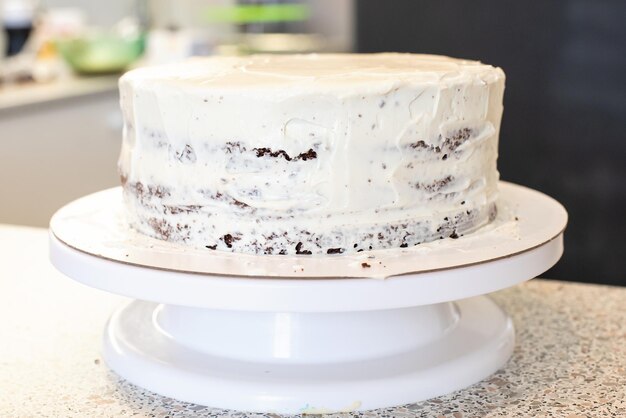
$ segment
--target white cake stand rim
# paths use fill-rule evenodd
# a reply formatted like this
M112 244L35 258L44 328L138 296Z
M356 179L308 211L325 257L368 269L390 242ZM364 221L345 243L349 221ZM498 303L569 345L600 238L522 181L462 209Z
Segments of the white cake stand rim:
M80 249L65 242L56 235L54 231L50 231L50 240L55 242L77 252L103 260L132 267L143 268L157 271L200 276L207 276L238 279L269 280L302 280L311 281L342 280L360 280L365 277L310 276L265 276L219 273L201 272L147 265L109 258ZM411 276L430 273L454 270L482 265L515 257L534 250L541 248L562 237L565 227L552 237L536 245L520 250L516 252L484 260L457 265L413 271L409 271L378 279L389 279L393 277ZM281 257L279 256L268 256L271 257ZM321 259L326 256L320 256Z
M450 240L422 256L417 256L419 263L429 262L433 264L446 261L448 257L463 258L470 250L474 256L480 256L484 262L463 265L419 272L403 269L416 263L413 258L404 256L405 265L395 271L402 274L391 275L384 280L353 276L348 281L331 274L333 270L318 260L351 260L343 257L326 257L315 260L307 259L313 267L327 268L324 277L313 279L306 277L280 277L258 274L251 276L236 274L196 274L182 268L175 270L165 270L123 263L72 248L58 239L53 226L50 235L50 257L53 265L68 276L89 286L135 298L169 304L202 308L245 311L322 312L359 311L400 308L444 302L490 293L538 276L556 263L563 253L563 228L567 220L567 214L559 203L540 193L512 185L506 185L502 189L504 196L511 190L516 199L509 199L511 204L519 203L520 222L502 224L519 228L519 241L506 230L504 235L497 231L456 240ZM527 244L524 235L532 236L535 245L522 245L525 251L509 252L506 257L493 257L494 253L502 252L501 246ZM69 225L88 228L90 224L82 219L86 213L81 209L76 217L67 216ZM93 237L79 230L76 235L82 239ZM98 233L109 225L105 223L94 227ZM96 222L101 212L96 211L91 220ZM477 242L483 242L483 247L471 248ZM397 260L391 260L388 267L394 267ZM113 244L119 246L121 241L113 240ZM171 260L177 260L179 255L174 255ZM164 251L160 256L168 257Z
M319 280L330 279L351 279L369 277L378 278L429 273L478 265L517 256L544 246L562 235L567 225L567 212L557 201L535 190L505 182L500 182L501 192L510 199L505 204L516 204L517 193L523 198L532 197L543 206L542 210L549 212L555 225L541 224L542 220L536 215L532 221L536 224L528 227L535 236L526 244L504 242L516 250L507 251L498 248L506 237L494 229L467 235L455 240L449 239L422 244L415 247L363 252L349 255L304 256L253 255L212 251L199 253L197 249L180 252L180 245L149 238L119 226L120 219L96 213L74 214L70 210L79 203L96 199L100 193L115 193L119 188L110 189L84 197L61 208L51 219L50 232L58 242L76 251L95 257L125 265L169 272L208 276L253 278L259 280L270 278ZM89 242L80 231L81 227L91 228L91 232L95 231L96 239ZM476 248L471 247L472 240L487 248L485 256L477 255ZM107 236L105 231L115 228L132 236ZM550 229L539 237L534 233L538 223L543 228ZM98 217L106 219L102 225L92 226ZM518 227L524 227L528 220L520 219ZM148 249L154 245L160 245L159 251ZM98 240L108 240L107 245L100 245ZM512 221L499 221L508 227ZM362 268L363 263L371 264L371 268ZM131 251L137 248L141 251L138 255ZM449 262L450 254L457 261ZM201 261L200 266L189 262ZM124 254L125 247L132 249ZM423 268L415 267L418 261ZM469 250L462 248L467 243ZM503 216L514 216L508 212Z
M261 279L242 276L205 275L152 269L124 264L93 256L70 248L50 234L50 258L53 265L67 276L88 286L133 298L167 304L213 309L267 312L339 312L390 309L425 305L456 300L489 293L506 288L538 276L556 263L563 253L563 234L541 246L514 256L475 265L437 271L391 277L383 280L360 278L345 280L329 278L325 279L280 278L270 277Z

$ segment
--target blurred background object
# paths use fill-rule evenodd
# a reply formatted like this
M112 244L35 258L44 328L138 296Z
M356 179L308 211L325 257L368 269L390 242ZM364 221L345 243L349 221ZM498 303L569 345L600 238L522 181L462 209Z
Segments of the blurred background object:
M0 131L0 222L44 226L52 212L67 201L100 189L117 185L116 162L121 135L116 79L125 68L179 61L192 55L353 51L364 52L392 51L440 54L479 60L502 67L508 76L501 135L499 166L503 179L541 190L563 202L570 214L564 258L545 277L625 285L626 223L626 82L626 3L622 0L563 0L558 2L522 3L511 0L438 0L396 0L392 2L340 0L133 0L0 0L0 17L4 27L0 41Z
M131 18L126 18L115 25L112 29L105 31L92 31L76 36L60 38L56 40L55 45L61 55L74 71L80 74L98 74L119 73L126 69L143 54L145 47L145 39L144 34L136 21Z
M4 0L2 4L2 21L3 27L6 37L6 56L12 56L18 54L22 50L28 39L33 29L33 23L35 16L35 4L30 0Z

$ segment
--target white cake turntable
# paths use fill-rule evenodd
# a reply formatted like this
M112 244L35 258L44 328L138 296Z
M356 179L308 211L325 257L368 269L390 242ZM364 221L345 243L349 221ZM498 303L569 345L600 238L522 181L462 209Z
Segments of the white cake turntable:
M111 369L133 383L163 395L203 405L238 410L295 414L374 409L414 402L449 393L480 381L502 367L512 355L515 337L512 321L486 294L515 285L543 273L558 261L563 251L563 233L568 219L565 209L552 198L521 186L500 182L499 217L485 229L458 239L446 239L409 248L322 257L300 256L255 256L188 248L138 235L123 224L120 188L105 190L72 202L57 212L51 220L50 249L52 263L67 276L86 285L138 299L115 313L105 327L103 357Z

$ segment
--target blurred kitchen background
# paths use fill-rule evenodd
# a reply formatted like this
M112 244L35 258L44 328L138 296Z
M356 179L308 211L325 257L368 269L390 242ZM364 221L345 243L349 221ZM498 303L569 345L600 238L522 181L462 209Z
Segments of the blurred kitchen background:
M529 3L510 0L397 0L386 2L371 0L246 1L226 0L0 0L0 20L4 29L0 35L0 223L46 226L53 212L67 202L91 192L118 185L116 164L121 138L121 118L118 106L117 77L129 67L177 61L193 55L313 52L374 52L391 51L441 54L484 61L502 67L508 75L504 117L501 131L499 166L502 178L543 191L564 203L570 214L563 260L542 277L567 280L626 285L626 91L626 3L622 0L566 0Z

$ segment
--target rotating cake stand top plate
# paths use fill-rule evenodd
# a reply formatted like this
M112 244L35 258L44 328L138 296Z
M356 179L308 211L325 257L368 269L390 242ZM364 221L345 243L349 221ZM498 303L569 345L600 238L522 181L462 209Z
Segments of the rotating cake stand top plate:
M461 299L498 290L537 276L556 263L563 252L562 234L567 222L567 213L559 203L544 194L521 186L500 182L499 218L480 231L455 240L447 239L410 248L363 252L353 255L315 256L266 256L235 254L218 251L194 249L145 237L128 228L123 221L120 188L110 189L81 198L60 209L51 220L51 260L58 269L74 279L90 286L140 299L196 307L258 311L348 311L386 309L422 305ZM391 277L383 280L371 278Z

